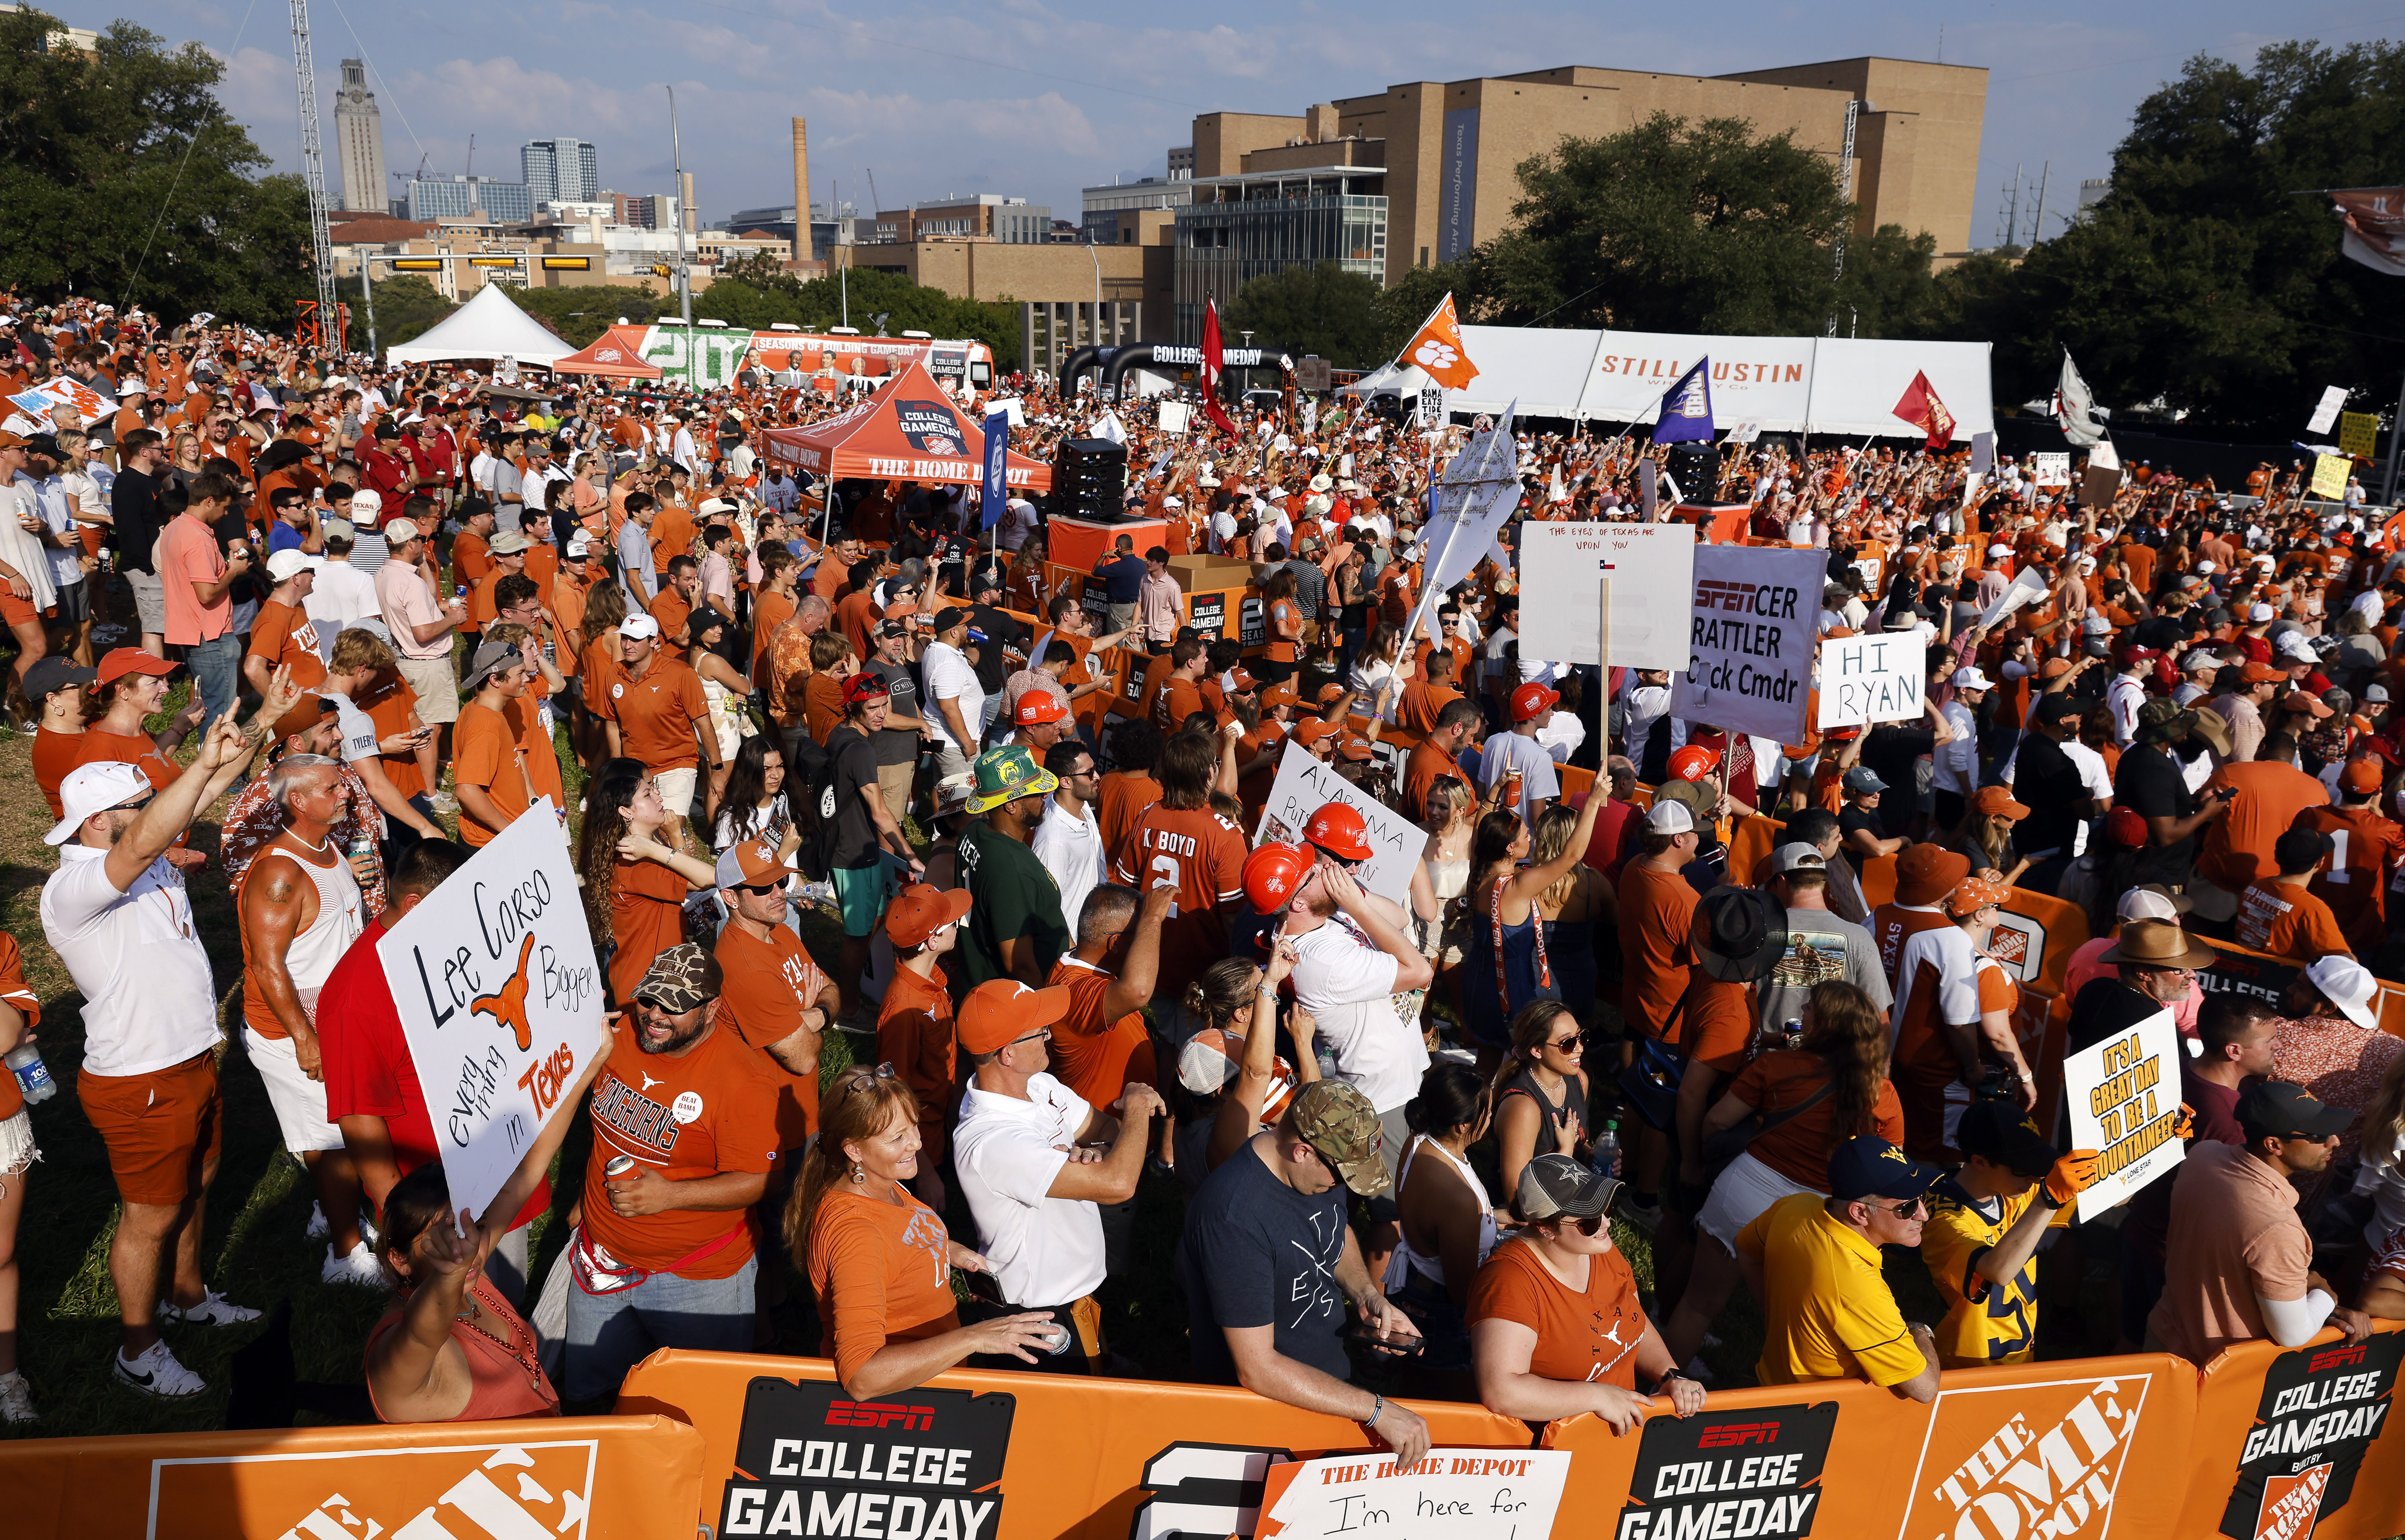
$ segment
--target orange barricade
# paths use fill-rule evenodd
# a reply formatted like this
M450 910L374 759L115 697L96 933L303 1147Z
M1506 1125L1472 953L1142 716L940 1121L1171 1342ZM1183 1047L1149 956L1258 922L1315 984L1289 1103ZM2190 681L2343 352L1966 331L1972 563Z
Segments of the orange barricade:
M649 1357L626 1378L617 1405L623 1413L659 1413L690 1422L705 1442L698 1518L723 1536L768 1533L878 1535L882 1524L862 1524L858 1506L835 1524L845 1500L886 1503L870 1486L892 1489L893 1534L902 1533L902 1505L916 1505L914 1533L966 1540L1128 1540L1176 1531L1218 1536L1247 1531L1270 1458L1375 1448L1357 1424L1271 1402L1239 1389L1053 1375L957 1370L875 1403L851 1403L833 1382L833 1365L824 1360L663 1351ZM1413 1402L1438 1446L1528 1448L1529 1426L1469 1404ZM790 1499L795 1527L780 1524ZM935 1504L967 1505L939 1516Z
M2370 1340L2351 1346L2327 1331L2306 1347L2286 1351L2268 1342L2250 1342L2224 1352L2206 1368L2198 1399L2198 1423L2179 1534L2203 1540L2217 1533L2242 1540L2366 1540L2405 1530L2405 1454L2382 1439L2395 1399L2400 1358L2405 1358L2405 1325L2384 1321Z
M610 1417L8 1441L0 1444L0 1491L6 1491L12 1537L173 1537L176 1540L260 1540L277 1535L425 1540L471 1536L653 1539L690 1534L705 1466L704 1438L689 1426L656 1416Z
M2253 996L2276 1008L2288 985L2301 973L2306 964L2298 959L2277 957L2201 935L2195 938L2222 954L2217 961L2198 975L2208 991L2229 990ZM2405 985L2379 979L2377 1001L2380 1028L2390 1034L2405 1038Z

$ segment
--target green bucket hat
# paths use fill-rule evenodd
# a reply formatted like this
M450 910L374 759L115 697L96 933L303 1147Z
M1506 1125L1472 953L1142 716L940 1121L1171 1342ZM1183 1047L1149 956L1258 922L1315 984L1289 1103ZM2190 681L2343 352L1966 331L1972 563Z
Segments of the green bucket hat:
M976 791L965 806L971 815L981 814L1000 805L1029 796L1048 795L1059 788L1058 777L1038 766L1031 751L1023 746L1013 745L990 749L979 755L974 764Z

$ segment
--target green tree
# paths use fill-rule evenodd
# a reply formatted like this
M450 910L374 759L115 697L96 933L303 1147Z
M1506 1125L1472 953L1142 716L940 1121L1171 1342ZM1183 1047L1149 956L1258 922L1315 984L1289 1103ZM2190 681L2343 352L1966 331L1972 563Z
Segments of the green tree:
M2325 385L2342 385L2383 404L2397 386L2396 315L2405 286L2342 256L2338 218L2299 189L2405 183L2405 44L2383 42L2335 49L2296 41L2262 49L2251 69L2201 55L2140 105L2115 156L2111 194L2087 217L2031 249L2016 269L1995 260L1965 262L1940 278L1931 334L1994 341L1998 399L2022 399L2050 387L2067 346L2102 401L2120 409L2159 400L2233 430L2287 435L2300 427Z
M416 273L401 273L375 281L373 291L376 316L376 338L379 347L389 348L413 341L453 314L459 307L443 296L432 281ZM366 317L358 295L346 292L344 298L350 302L350 334L354 345L363 349L366 344Z
M781 321L818 331L848 321L866 334L877 331L872 318L883 314L888 335L920 329L940 339L982 341L992 349L999 373L1020 367L1018 304L1008 300L990 303L960 299L940 289L913 283L905 275L854 267L846 277L832 275L806 278L785 271L774 259L756 254L729 266L707 289L694 295L695 317L724 320L736 329L765 329Z
M578 348L590 344L622 317L630 325L650 325L664 314L673 319L678 310L676 296L632 285L596 285L513 290L511 297L521 308L551 327L563 341Z
M169 51L157 35L123 21L110 25L91 53L45 46L57 20L29 7L0 13L0 283L35 295L79 292L140 305L176 319L199 309L279 329L294 324L294 301L313 294L306 194L298 177L260 175L267 160L213 94L223 67L195 42Z
M1221 321L1224 335L1251 331L1257 344L1287 347L1303 354L1315 354L1340 368L1369 368L1385 360L1374 357L1381 332L1379 312L1380 284L1369 275L1348 272L1333 262L1292 267L1258 276L1244 285L1229 304Z

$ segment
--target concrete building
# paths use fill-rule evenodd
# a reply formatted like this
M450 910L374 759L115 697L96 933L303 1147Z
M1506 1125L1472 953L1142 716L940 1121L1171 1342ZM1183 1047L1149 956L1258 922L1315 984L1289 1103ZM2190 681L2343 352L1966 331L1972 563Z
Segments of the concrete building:
M1053 222L1049 205L1033 205L1027 199L986 193L913 203L901 210L880 211L875 216L874 244L907 244L930 238L989 241L1005 244L1040 244L1050 240Z
M480 212L493 223L504 225L525 224L534 217L535 210L531 190L524 182L506 182L491 177L458 175L443 177L413 178L407 185L407 217L415 221L461 220Z
M1113 244L1133 240L1135 226L1123 224L1118 216L1127 211L1170 210L1191 203L1195 192L1189 178L1146 177L1132 183L1119 183L1081 189L1082 221L1080 238L1087 241Z
M341 179L341 208L351 211L383 213L390 203L379 111L374 94L367 89L364 61L345 58L340 64L342 82L333 106Z
M1385 168L1362 162L1370 147L1356 141L1297 147L1321 155L1257 155L1247 160L1328 160L1329 163L1191 179L1194 202L1174 212L1174 338L1190 346L1202 340L1207 300L1226 304L1249 280L1292 267L1331 265L1384 282L1387 274L1388 203Z
M836 252L839 263L893 273L963 299L1018 305L1024 357L1030 366L1053 373L1076 347L1170 341L1173 251L1168 242L1174 229L1167 211L1127 211L1122 217L1139 221L1146 240L1121 244L1008 243L953 239L848 245Z
M597 148L593 144L571 137L531 141L521 147L522 176L536 205L550 203L592 203L600 199Z
M1987 77L1985 68L1867 57L1703 77L1568 65L1499 77L1397 84L1379 93L1315 105L1300 116L1212 113L1193 119L1192 174L1197 181L1334 167L1384 167L1388 255L1382 276L1391 284L1406 267L1446 261L1503 231L1519 191L1516 167L1569 137L1596 138L1626 131L1661 111L1688 119L1746 118L1763 135L1790 131L1807 147L1843 161L1851 119L1852 161L1838 168L1841 184L1850 183L1862 232L1888 223L1934 235L1941 258L1968 251Z

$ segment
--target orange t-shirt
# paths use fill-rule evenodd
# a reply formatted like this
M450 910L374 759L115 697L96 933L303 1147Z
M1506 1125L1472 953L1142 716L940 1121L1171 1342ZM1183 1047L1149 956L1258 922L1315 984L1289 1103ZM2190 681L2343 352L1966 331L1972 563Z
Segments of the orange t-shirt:
M734 1032L711 1030L682 1056L640 1053L623 1025L612 1028L621 1039L594 1084L589 1107L594 1133L582 1208L584 1231L619 1263L699 1281L727 1278L739 1271L753 1251L751 1211L670 1210L633 1218L618 1215L606 1197L606 1162L625 1154L668 1181L699 1180L723 1174L771 1172L777 1156L775 1108L778 1087L761 1056ZM686 1259L733 1231L733 1238L702 1258Z
M649 861L615 861L612 890L612 929L615 948L608 972L613 1004L627 1005L653 960L667 948L683 939L682 905L690 889L685 877L667 867Z
M822 1323L821 1355L834 1360L838 1379L850 1379L888 1342L921 1340L958 1328L960 1322L949 1282L949 1237L939 1217L897 1184L893 1189L898 1203L888 1203L840 1185L825 1193L813 1218L807 1261Z
M1952 922L1934 907L1908 907L1892 902L1874 908L1868 926L1876 942L1892 995L1897 992L1903 950L1906 941L1914 934L1945 927Z
M95 726L72 738L77 749L67 771L88 763L116 762L132 763L141 768L156 791L163 791L176 779L179 770L158 749L154 741L146 735L120 735L103 731Z
M729 923L721 931L713 952L724 973L719 1020L731 1025L746 1043L757 1049L781 1085L778 1106L778 1148L799 1153L819 1120L819 1085L817 1072L796 1076L767 1055L766 1050L801 1029L803 1010L819 1006L821 994L833 986L786 927L772 927L769 941L756 940L737 924Z
M1146 810L1160 802L1161 787L1150 773L1115 772L1104 777L1098 819L1105 854L1115 854L1123 847L1137 820Z
M65 734L41 727L36 730L31 753L32 766L53 819L63 815L60 788L66 775L85 761L80 758L83 733Z
M1498 1246L1472 1280L1464 1315L1470 1323L1499 1318L1526 1326L1538 1335L1527 1371L1545 1379L1610 1384L1634 1392L1637 1368L1634 1353L1647 1327L1631 1267L1617 1247L1589 1255L1586 1288L1575 1292L1553 1275L1527 1241L1515 1239Z
M688 656L689 649L683 634L694 609L673 587L663 586L648 608L648 612L660 627L660 651L662 655L682 661Z
M1437 718L1447 706L1462 697L1460 692L1447 685L1430 685L1423 679L1417 679L1403 688L1396 707L1396 719L1399 725L1412 732L1425 735L1437 730Z
M1619 936L1624 963L1623 1012L1627 1021L1652 1036L1675 1043L1684 1024L1673 1027L1668 1019L1688 987L1694 960L1688 942L1698 896L1679 872L1658 872L1641 859L1633 859L1624 867L1621 879Z
M472 849L485 846L531 804L530 777L523 735L501 712L472 699L462 704L454 729L455 782L459 786L484 789L503 819L499 826L488 828L471 814L463 799L459 809L458 831L462 842Z
M2278 873L2273 846L2305 810L2328 805L2328 791L2314 777L2282 761L2251 761L2223 765L2206 783L2207 791L2228 785L2239 792L2227 813L2208 825L2198 841L2196 874L2230 893L2241 893L2258 880L2268 881Z
M569 573L563 572L550 583L548 598L553 614L562 634L582 629L588 602L591 581L581 581ZM573 679L580 671L581 660L577 651L558 644L556 637L556 665L564 676Z
M1827 1162L1842 1138L1836 1123L1837 1106L1834 1093L1759 1135L1748 1146L1746 1152L1792 1181L1821 1192L1828 1189ZM1829 1068L1818 1055L1781 1049L1767 1053L1741 1071L1725 1091L1765 1116L1791 1109L1813 1095L1829 1077ZM1899 1145L1906 1136L1900 1099L1891 1082L1880 1078L1873 1113L1872 1133Z
M598 720L615 720L612 705L614 688L625 681L626 677L619 651L619 637L612 632L589 639L578 663L584 681L583 700L584 706Z
M937 965L931 977L921 977L914 969L897 966L881 1002L877 1034L879 1060L893 1064L918 1098L922 1145L919 1159L930 1165L941 1156L956 1074L956 1039L952 1005L943 970Z
M834 727L845 720L846 710L841 679L831 674L812 674L804 683L805 718L809 735L814 741L823 746Z
M41 1016L40 1002L24 982L21 951L13 936L0 931L0 1002L13 1007L22 1015L22 1026L29 1029L39 1024ZM13 1072L0 1078L0 1121L13 1116L24 1104L21 1088Z
M2241 945L2279 957L2317 960L2328 954L2351 952L2351 946L2329 906L2305 888L2268 880L2253 883L2240 896L2235 920L2236 938Z
M1116 1103L1130 1082L1152 1085L1157 1071L1153 1048L1141 1011L1132 1011L1115 1021L1104 1022L1102 1015L1108 988L1116 976L1065 953L1056 962L1047 986L1069 987L1072 997L1067 1014L1054 1026L1050 1046L1051 1072L1066 1086L1098 1109Z
M1165 736L1178 730L1189 716L1206 709L1202 689L1194 680L1172 676L1164 684L1153 701L1152 712L1154 723Z
M2385 889L2400 860L2405 860L2405 828L2371 808L2354 809L2324 806L2313 809L2300 820L2301 826L2330 833L2335 848L2330 867L2315 876L2309 890L2328 904L2358 957L2375 955L2385 937ZM35 767L40 769L40 739L36 736Z
M1174 1000L1213 963L1229 956L1226 917L1243 898L1242 868L1248 853L1245 838L1234 824L1208 808L1173 810L1157 804L1139 816L1126 843L1118 848L1112 864L1112 881L1144 891L1166 882L1176 889L1176 898L1162 929L1155 999Z
M455 538L451 555L454 584L470 588L472 592L493 569L487 539L471 531L462 531ZM464 634L471 634L481 626L471 610L471 619L457 629Z
M1299 608L1291 601L1282 598L1272 602L1270 609L1268 658L1275 663L1291 664L1298 660L1298 640L1302 622Z
M1459 763L1441 746L1425 740L1413 747L1406 762L1402 812L1416 822L1426 818L1429 794L1435 783L1446 777L1468 782Z
M368 715L374 726L380 741L420 726L415 711L416 697L413 689L396 676L355 695L353 704ZM397 793L405 799L426 790L426 783L415 751L397 754L379 753L378 763Z
M767 689L769 682L766 664L770 643L776 630L795 613L796 605L789 595L765 590L755 599L753 607L751 676L755 688Z
M681 662L656 653L641 679L622 678L610 685L611 710L607 714L620 724L622 751L654 771L697 767L700 760L694 729L709 718L708 703L699 676Z
M1694 977L1688 1011L1682 1023L1680 1043L1685 1059L1709 1065L1724 1080L1744 1069L1757 1022L1752 988L1745 984L1713 979L1708 975Z

